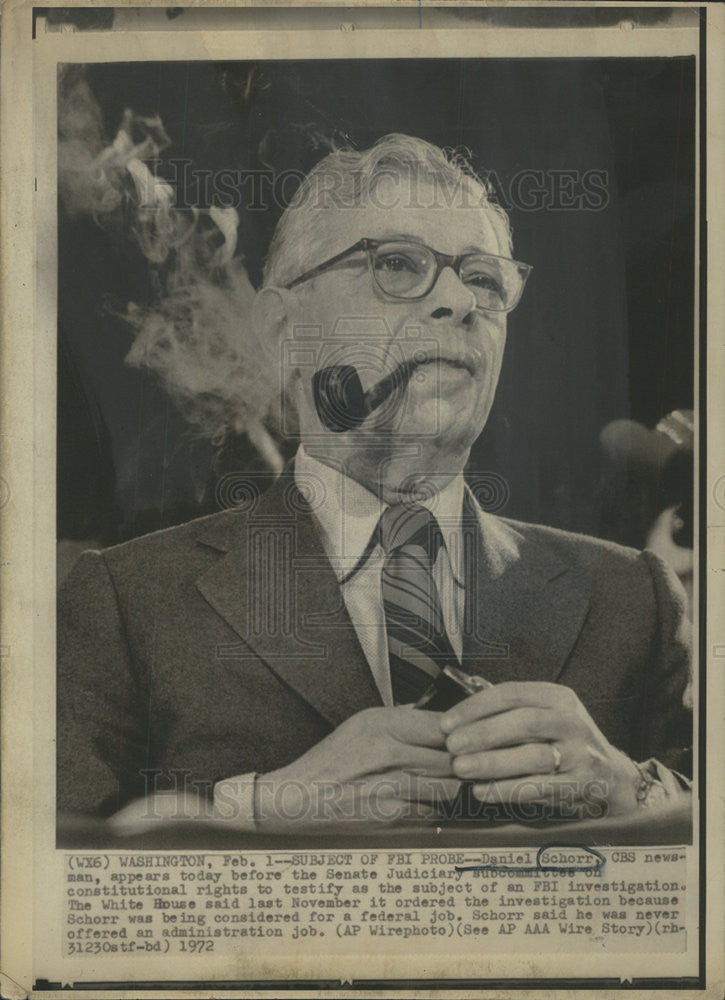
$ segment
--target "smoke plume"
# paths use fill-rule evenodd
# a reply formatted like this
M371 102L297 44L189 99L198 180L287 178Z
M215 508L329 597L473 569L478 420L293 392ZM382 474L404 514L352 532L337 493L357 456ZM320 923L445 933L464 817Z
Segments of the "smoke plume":
M67 217L88 216L113 238L133 242L152 268L156 293L148 307L131 302L119 311L134 338L125 360L128 365L153 372L197 433L220 445L228 434L246 434L272 469L279 470L283 461L268 427L279 389L276 373L262 368L251 323L251 305L255 293L240 255L235 255L239 218L234 208L175 206L176 191L150 169L171 141L158 116L144 117L127 108L111 142L104 133L103 115L82 71L73 66L62 76L59 112L59 200Z

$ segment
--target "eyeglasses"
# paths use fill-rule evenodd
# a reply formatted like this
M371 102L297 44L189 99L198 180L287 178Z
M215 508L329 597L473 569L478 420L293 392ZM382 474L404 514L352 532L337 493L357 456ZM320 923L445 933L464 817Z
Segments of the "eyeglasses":
M340 253L304 273L285 286L290 289L324 272L355 253L362 251L367 253L369 269L376 285L388 298L400 300L419 300L430 294L444 268L451 267L460 279L474 294L477 308L488 311L508 312L514 309L520 300L527 279L532 269L530 265L508 258L476 251L457 255L446 255L415 241L379 241L364 238Z

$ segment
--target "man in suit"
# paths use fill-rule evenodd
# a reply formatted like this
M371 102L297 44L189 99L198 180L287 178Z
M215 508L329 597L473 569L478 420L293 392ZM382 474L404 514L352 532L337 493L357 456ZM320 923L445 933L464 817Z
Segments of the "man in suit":
M363 153L338 151L318 163L283 216L272 243L254 317L263 364L282 364L285 395L294 405L301 444L294 463L269 491L232 510L83 557L67 581L59 605L58 793L60 810L128 818L138 800L152 801L156 816L192 790L204 816L249 831L365 828L439 815L443 803L459 803L462 781L470 801L492 801L512 809L628 816L670 797L687 795L687 783L675 770L687 751L691 727L683 701L689 670L687 624L678 582L654 555L484 514L463 481L463 467L491 409L505 345L506 317L522 295L528 268L514 260L507 218L469 169L420 140L393 134ZM417 708L444 666L481 678L479 690L444 712ZM326 372L349 379L339 392L319 377Z

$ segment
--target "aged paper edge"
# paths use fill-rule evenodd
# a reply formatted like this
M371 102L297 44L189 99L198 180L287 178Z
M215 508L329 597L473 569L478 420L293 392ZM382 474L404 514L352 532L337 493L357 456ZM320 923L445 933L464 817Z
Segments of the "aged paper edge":
M30 47L31 8L25 3L8 3L3 16L2 113L2 227L3 377L0 426L2 452L0 466L6 496L2 517L2 652L3 691L2 940L3 996L26 996L31 985L34 882L33 864L39 860L34 845L53 843L38 831L52 829L54 818L47 810L49 746L45 729L45 748L35 752L31 746L32 724L54 700L54 683L30 668L45 658L52 639L54 555L46 544L54 535L54 475L54 361L41 357L35 299L34 203L29 179L34 175L33 62ZM707 717L709 752L713 763L722 757L723 682L718 662L725 653L725 636L715 609L722 608L725 512L718 486L723 476L722 389L725 364L722 335L714 336L725 314L721 280L723 200L722 185L717 183L725 150L721 131L708 129L708 260L707 457L708 610L707 659L712 661L708 679ZM99 61L108 44L115 61L124 50L146 58L188 58L192 48L199 58L230 58L240 41L231 30L218 39L204 32L176 34L179 55L162 53L162 32L143 32L141 49L127 36L110 32L101 47L99 36L65 36L71 44L63 60ZM708 801L708 953L715 963L713 985L722 980L722 796L714 786ZM717 123L715 97L725 86L722 8L709 6L707 64L709 122ZM377 34L372 53L358 35L345 55L419 54L417 42L411 51L409 32L391 32L383 51ZM341 38L320 39L316 33L296 32L292 44L319 56L340 54ZM669 54L673 39L672 29L648 32L645 54ZM260 36L244 31L242 41L274 46L277 57L286 55L285 33L271 32ZM537 42L535 55L552 54L574 34L563 29ZM496 29L496 55L506 55L513 31ZM33 824L32 805L46 795L46 807ZM599 35L596 55L610 54L609 39ZM512 957L510 966L525 965L529 956ZM523 29L515 29L519 55ZM498 996L523 994L498 990ZM133 995L113 991L103 996ZM41 885L42 870L34 873ZM634 46L631 54L644 54Z

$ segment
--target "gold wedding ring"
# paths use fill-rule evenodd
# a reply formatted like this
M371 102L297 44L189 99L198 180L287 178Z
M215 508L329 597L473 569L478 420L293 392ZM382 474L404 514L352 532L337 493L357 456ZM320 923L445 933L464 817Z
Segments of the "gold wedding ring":
M562 757L560 752L555 744L551 743L550 746L553 756L553 764L552 773L557 774L560 770L562 762Z

